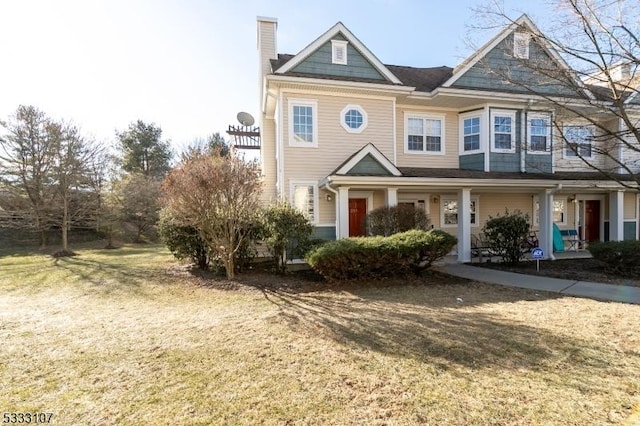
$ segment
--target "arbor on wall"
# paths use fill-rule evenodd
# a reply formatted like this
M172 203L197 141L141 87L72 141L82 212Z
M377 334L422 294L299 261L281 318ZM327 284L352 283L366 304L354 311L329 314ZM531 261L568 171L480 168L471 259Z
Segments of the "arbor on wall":
M259 218L259 198L261 183L259 166L256 162L248 163L234 156L206 155L196 155L185 160L170 172L163 184L164 206L181 225L193 227L198 230L200 237L212 252L218 255L225 268L227 277L232 278L235 274L235 256L250 236Z
M491 27L509 25L514 27L515 31L524 35L507 47L514 51L513 43L522 43L523 55L517 59L517 64L498 66L494 63L480 61L487 75L510 86L513 91L531 95L532 108L553 109L553 130L563 144L556 144L557 154L579 158L590 168L629 188L640 182L640 56L640 9L637 2L622 0L556 0L548 12L553 17L546 23L547 28L541 31L521 19L515 20L509 17L499 2L493 1L487 6L477 10L482 22ZM538 51L525 46L543 46ZM530 71L522 74L523 69Z

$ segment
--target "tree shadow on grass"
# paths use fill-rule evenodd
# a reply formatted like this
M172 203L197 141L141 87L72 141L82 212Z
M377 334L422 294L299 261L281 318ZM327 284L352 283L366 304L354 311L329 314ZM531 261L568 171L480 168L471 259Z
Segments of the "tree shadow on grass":
M66 257L58 259L53 263L58 267L61 268L78 277L83 281L91 284L102 289L106 292L118 290L132 292L137 294L142 292L141 288L142 284L157 276L157 272L144 267L144 265L138 266L122 265L97 261L80 257ZM162 277L158 273L158 279Z
M493 314L467 309L456 302L455 298L447 297L430 302L421 298L428 298L429 290L424 297L415 287L372 291L365 289L343 294L319 293L290 293L274 290L264 290L265 297L280 308L280 316L293 331L315 335L320 334L345 345L398 357L415 359L446 370L456 364L473 369L496 367L503 369L557 369L558 353L567 353L583 367L594 374L610 374L611 360L583 341L556 335L548 331L512 321ZM511 302L518 299L516 294L487 291L484 303ZM465 291L461 288L452 291Z

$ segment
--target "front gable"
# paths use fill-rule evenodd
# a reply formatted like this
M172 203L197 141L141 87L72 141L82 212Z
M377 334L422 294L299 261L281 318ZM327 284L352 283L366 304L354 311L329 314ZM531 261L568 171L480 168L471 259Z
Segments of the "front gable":
M453 75L443 86L452 88L488 90L505 92L538 93L542 95L571 96L591 96L583 84L571 70L568 65L546 41L543 36L527 16L524 15L491 40L455 69ZM526 40L526 48L522 49L521 40Z
M401 176L402 174L397 167L378 150L371 142L355 153L345 161L335 170L330 174L334 175L361 176Z
M291 69L291 72L298 73L328 75L342 77L385 81L386 79L378 69L362 54L352 45L342 33L338 33L303 60L296 66ZM332 63L332 41L346 41L347 55L346 54L347 64L336 64Z
M320 76L330 76L387 82L400 85L403 83L363 44L340 22L339 22L280 67L273 72L277 74L298 73ZM332 41L346 42L346 53L347 59L346 64L333 62L332 49Z

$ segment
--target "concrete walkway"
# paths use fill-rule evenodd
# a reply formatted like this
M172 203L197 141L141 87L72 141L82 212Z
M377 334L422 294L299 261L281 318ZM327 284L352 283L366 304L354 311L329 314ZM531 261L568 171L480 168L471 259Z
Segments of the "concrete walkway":
M463 264L446 262L433 268L451 275L482 282L529 289L553 292L573 296L589 298L598 300L619 302L635 304L640 304L640 287L617 285L544 277L508 272L487 268L471 266Z

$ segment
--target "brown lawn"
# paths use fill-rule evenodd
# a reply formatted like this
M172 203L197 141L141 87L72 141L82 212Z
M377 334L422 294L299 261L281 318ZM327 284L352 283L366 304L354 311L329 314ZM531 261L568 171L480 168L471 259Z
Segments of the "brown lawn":
M126 247L116 251L80 250L79 257L60 259L57 264L45 256L26 254L0 256L0 410L4 412L52 412L54 424L427 424L572 425L636 423L640 421L640 306L586 300L467 282L437 275L407 282L361 283L334 290L293 277L272 279L256 273L232 282L193 277L177 266L163 249L148 247Z

